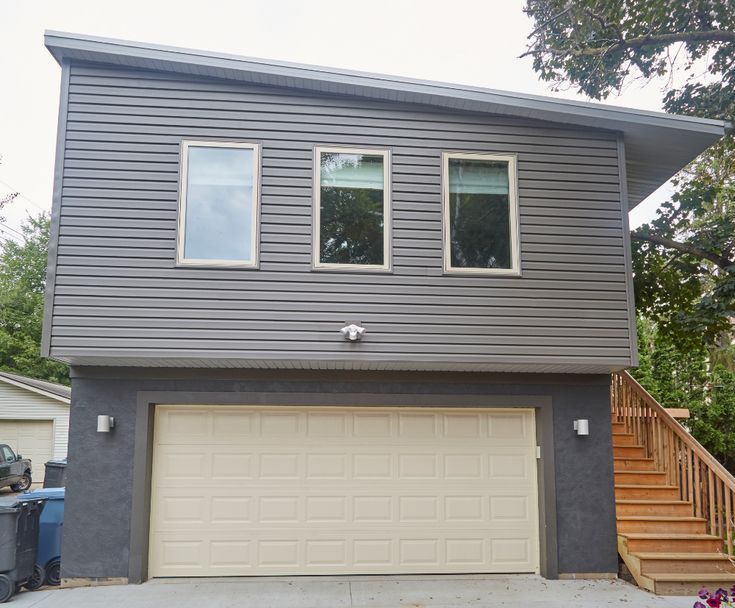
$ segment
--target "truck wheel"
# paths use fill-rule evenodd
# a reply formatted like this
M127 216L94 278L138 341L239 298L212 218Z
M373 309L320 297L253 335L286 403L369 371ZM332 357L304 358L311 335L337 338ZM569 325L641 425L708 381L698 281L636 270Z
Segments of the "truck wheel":
M30 591L34 591L42 587L45 581L45 571L40 565L36 564L30 577L24 585L24 587Z
M26 472L21 478L21 479L18 483L11 485L11 489L15 492L22 492L27 490L31 487L32 481L31 475Z
M0 574L0 603L6 602L12 597L15 592L15 584L8 576L4 574Z
M60 559L57 558L48 563L46 567L46 584L53 586L59 586L61 581L60 572Z

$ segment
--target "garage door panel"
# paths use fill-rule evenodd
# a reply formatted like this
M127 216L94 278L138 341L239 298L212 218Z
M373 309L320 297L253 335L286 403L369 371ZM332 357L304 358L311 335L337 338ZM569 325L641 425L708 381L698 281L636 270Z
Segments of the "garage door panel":
M262 537L256 532L248 539L241 540L213 534L206 540L187 540L163 537L157 539L160 555L151 555L163 564L158 576L191 576L192 569L222 576L261 575L278 575L285 571L303 574L344 574L349 573L382 574L399 571L438 573L447 571L484 572L489 562L493 564L493 573L516 572L527 565L533 551L529 538L510 535L487 538L481 531L473 535L439 531L430 537L420 533L407 533L398 538L387 535L344 534L339 536L326 534L304 538L285 532Z
M445 527L451 529L526 530L534 521L534 510L527 495L479 494L439 492L409 492L380 496L363 491L349 497L312 492L296 495L289 491L264 493L254 489L246 497L235 495L198 497L185 490L161 492L153 523L156 530L162 531L183 530L197 523L200 531L211 530L237 523L240 528L258 529L300 527L355 531L393 526L397 529L409 527L439 529Z
M209 444L216 438L218 445L240 444L240 439L244 434L256 445L284 445L284 441L297 437L300 445L323 444L325 438L336 440L337 444L370 445L377 439L391 439L397 445L426 445L428 439L492 438L495 446L515 447L519 441L533 440L532 416L528 421L528 413L495 414L491 417L481 413L463 413L459 412L439 413L406 412L397 414L370 412L366 413L336 414L329 411L337 408L323 408L315 412L278 412L257 410L240 414L228 410L232 406L210 406L211 412L165 411L156 417L159 444ZM368 408L375 411L382 408ZM304 410L317 408L299 408Z
M163 470L160 483L165 486L196 481L205 486L215 488L224 480L241 478L278 484L285 479L319 483L324 480L358 481L362 483L393 481L405 483L439 480L446 482L480 480L511 484L515 481L525 483L533 481L535 473L528 446L494 447L491 455L481 450L471 451L465 447L444 449L440 454L428 452L426 446L392 446L401 450L398 454L379 446L346 445L314 448L257 446L248 442L247 446L218 446L214 449L208 444L186 446L179 444L158 446L159 463Z
M270 523L277 523L281 526L287 525L334 528L358 530L374 525L383 527L387 524L404 527L414 525L421 527L429 522L434 527L447 525L453 528L476 528L481 525L490 529L508 529L514 525L523 529L534 523L535 509L527 495L500 494L484 495L463 493L455 494L444 492L422 495L417 492L407 492L402 495L380 495L356 492L349 497L311 492L307 495L260 493L255 489L247 496L216 496L201 498L188 495L178 496L161 493L154 523L161 531L179 527L182 523L188 525L195 520L204 526L206 521L210 526L229 525L235 522L254 527L263 527Z
M538 565L538 536L533 418L532 410L454 410L379 408L273 408L230 406L160 406L155 421L150 570L152 576L446 572L536 572Z

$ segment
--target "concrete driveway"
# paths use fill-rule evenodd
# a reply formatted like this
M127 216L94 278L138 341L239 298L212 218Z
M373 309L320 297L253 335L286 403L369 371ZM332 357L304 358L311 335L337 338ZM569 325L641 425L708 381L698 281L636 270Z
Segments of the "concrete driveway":
M425 576L378 576L192 579L156 580L140 585L68 589L54 589L20 593L8 603L14 608L107 608L119 606L130 608L174 607L179 608L387 608L513 607L574 608L606 606L626 606L630 608L691 608L696 598L664 598L654 596L622 581L549 581L537 576L472 575L468 576Z

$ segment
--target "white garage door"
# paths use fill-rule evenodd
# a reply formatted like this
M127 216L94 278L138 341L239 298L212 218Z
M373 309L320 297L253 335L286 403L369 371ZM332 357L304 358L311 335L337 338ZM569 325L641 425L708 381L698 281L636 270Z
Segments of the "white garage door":
M8 444L14 452L32 460L32 475L34 482L42 482L44 477L45 463L52 459L53 449L53 422L49 420L0 420L0 443Z
M155 416L149 576L291 575L295 574L527 572L538 571L538 531L534 417L532 410L396 408L189 406L157 406Z

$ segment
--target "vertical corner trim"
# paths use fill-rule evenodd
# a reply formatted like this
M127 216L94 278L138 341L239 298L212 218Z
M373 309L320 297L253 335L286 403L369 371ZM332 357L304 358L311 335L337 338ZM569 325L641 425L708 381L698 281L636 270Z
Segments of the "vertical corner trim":
M629 207L627 181L626 155L623 134L619 133L617 139L617 154L619 173L623 239L626 280L626 293L627 301L631 367L637 367L639 363L637 340L637 330L635 302L633 280L631 242L629 222Z
M44 306L41 343L41 356L50 357L51 337L51 328L53 320L53 312L60 219L62 198L64 163L68 107L70 72L70 63L63 59L61 67L61 75L59 105L52 200L50 233L49 237Z

